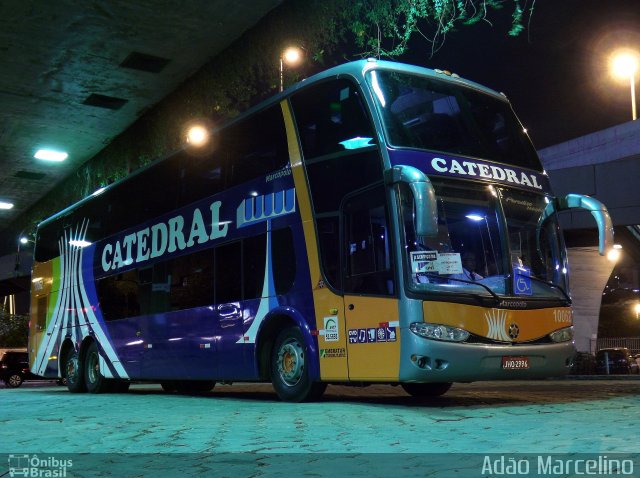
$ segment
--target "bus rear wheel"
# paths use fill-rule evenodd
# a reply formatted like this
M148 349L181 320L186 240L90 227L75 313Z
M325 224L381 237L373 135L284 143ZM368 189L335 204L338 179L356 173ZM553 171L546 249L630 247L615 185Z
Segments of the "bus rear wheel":
M313 401L320 398L326 388L326 383L312 382L309 376L308 363L303 336L298 327L290 327L280 332L275 341L271 356L271 375L273 387L281 400L291 402Z
M401 386L407 393L415 397L433 397L440 396L447 392L453 384L449 382L442 382L440 383L402 383Z
M63 368L64 376L68 390L72 393L79 393L86 392L86 387L82 363L78 353L73 348L69 348L65 356Z
M112 392L114 388L114 382L104 377L100 371L98 345L94 342L92 342L87 350L85 357L84 376L87 390L91 393L105 393Z

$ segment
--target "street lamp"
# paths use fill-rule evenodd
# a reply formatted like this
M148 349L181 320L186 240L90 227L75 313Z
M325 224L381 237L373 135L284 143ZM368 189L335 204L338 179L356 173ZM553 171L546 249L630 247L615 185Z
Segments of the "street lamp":
M635 88L635 74L638 68L638 53L626 51L614 54L612 58L612 70L615 76L622 78L629 78L631 94L632 114L632 121L637 119L636 109Z
M297 47L289 47L281 52L279 66L280 64L279 74L280 72L280 92L282 92L284 88L284 65L285 63L290 66L293 66L300 62L302 58L302 52L301 48Z

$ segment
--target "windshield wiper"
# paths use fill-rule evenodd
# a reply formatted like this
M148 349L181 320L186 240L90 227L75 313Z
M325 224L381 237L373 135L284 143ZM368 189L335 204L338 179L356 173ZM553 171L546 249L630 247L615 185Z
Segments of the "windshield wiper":
M501 298L486 285L480 282L462 279L454 278L448 278L440 275L427 272L421 272L421 274L430 277L441 280L456 281L480 286L489 292L489 293L497 302L501 302Z
M550 287L558 289L564 296L570 305L572 301L570 297L564 289L560 286L552 282L530 276L525 276L532 280L546 285ZM511 274L509 274L509 277L511 277Z

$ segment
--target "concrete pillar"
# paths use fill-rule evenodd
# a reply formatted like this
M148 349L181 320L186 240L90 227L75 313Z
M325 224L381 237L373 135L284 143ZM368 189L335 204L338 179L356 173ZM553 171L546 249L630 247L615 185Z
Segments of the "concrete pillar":
M612 272L615 264L607 259L606 256L600 256L596 247L577 247L568 249L570 285L574 314L573 318L575 342L578 351L596 353L591 348L596 346L593 338L597 338L599 317L602 294Z

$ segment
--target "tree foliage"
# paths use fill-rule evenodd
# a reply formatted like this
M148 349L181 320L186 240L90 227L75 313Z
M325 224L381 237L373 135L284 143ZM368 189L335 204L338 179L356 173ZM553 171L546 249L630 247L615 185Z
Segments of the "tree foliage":
M18 347L22 348L27 346L28 338L28 326L29 316L13 315L0 308L0 347L10 348L13 347Z
M344 11L347 26L353 34L363 56L394 57L401 55L406 51L410 40L415 36L420 36L431 44L432 54L444 44L447 34L453 31L456 27L472 25L482 21L490 23L489 11L502 9L505 4L511 4L513 9L511 27L508 34L514 37L524 30L523 17L532 14L536 0L529 4L528 0L357 0L351 4L350 8Z

